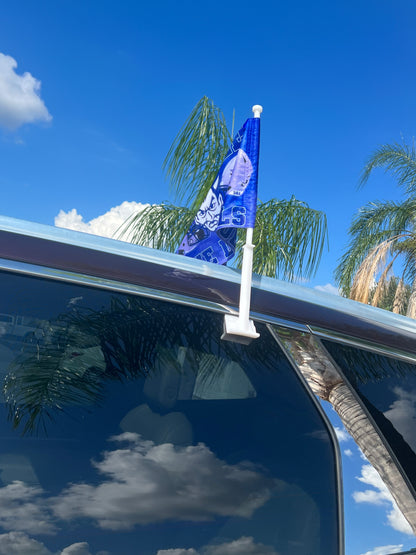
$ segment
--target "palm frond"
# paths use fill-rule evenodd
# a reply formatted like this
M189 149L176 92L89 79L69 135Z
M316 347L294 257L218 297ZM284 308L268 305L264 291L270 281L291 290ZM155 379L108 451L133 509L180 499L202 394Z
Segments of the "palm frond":
M371 301L371 306L379 306L379 303L385 294L387 290L388 280L388 276L391 271L394 261L396 257L386 265L379 279Z
M398 283L393 302L392 313L403 314L406 303L407 305L407 300L406 289L405 284L403 278L401 278Z
M174 141L164 161L164 168L176 194L176 199L187 206L178 206L165 202L160 205L148 206L142 211L130 217L118 231L118 237L138 244L169 251L175 251L189 228L208 191L212 184L228 150L231 138L226 126L224 115L208 97L203 97L197 104ZM310 208L307 204L292 197L290 200L272 200L258 204L257 222L254 233L254 240L257 246L254 252L254 271L261 274L293 280L297 277L310 277L316 272L324 248L327 243L327 227L326 216L321 212ZM240 267L242 259L243 233L239 231L235 258L233 265Z
M307 204L293 197L288 200L282 200L272 199L266 203L259 202L257 209L256 223L253 240L255 245L253 261L253 272L271 277L280 277L291 280L301 276L307 278L315 273L320 261L324 247L327 243L327 225L325 213L310 208ZM237 265L241 266L242 254L242 246L244 242L244 234L240 234L236 259Z
M411 145L405 143L401 144L396 143L390 144L385 144L376 149L369 158L364 168L360 181L361 186L367 182L374 169L379 168L383 168L385 172L393 175L397 181L398 185L403 188L407 194L414 194L416 191L416 156L414 140Z
M349 296L352 299L364 303L368 303L369 295L374 283L375 277L381 266L384 266L387 256L390 251L392 242L390 239L381 243L371 250L369 254L365 258L359 268L354 277Z
M189 206L195 211L200 206L215 178L217 171L222 163L231 142L231 136L227 128L223 113L211 100L204 96L196 105L182 128L176 137L164 161L163 166L170 181L171 189L174 194L174 200Z
M416 200L410 199L403 202L383 201L377 201L371 202L360 208L357 214L353 219L349 232L353 236L361 233L370 234L376 233L383 230L392 235L397 235L407 229L414 230L416 209Z
M412 241L412 245L411 249L403 252L401 257L404 270L403 274L405 281L413 287L415 283L416 279L416 252Z
M11 364L2 386L10 418L15 428L21 427L24 433L31 432L46 431L47 423L53 420L57 412L64 412L68 406L86 407L93 403L99 403L103 400L102 379L104 372L104 362L96 339L90 334L90 330L82 334L76 329L69 326L63 326L57 323L51 326L52 334L47 343L42 344L35 350L30 348L23 351ZM77 351L75 358L73 350Z
M166 202L161 204L149 206L140 212L131 216L123 225L118 232L118 237L139 245L151 247L156 249L174 252L180 243L188 229L194 217L194 215L190 209L186 207L180 207Z
M410 199L402 203L376 201L369 203L361 208L353 220L349 230L350 242L335 271L335 279L344 295L349 295L355 274L370 252L385 241L394 238L391 248L392 252L396 252L400 242L414 235L414 216L416 212L416 202Z

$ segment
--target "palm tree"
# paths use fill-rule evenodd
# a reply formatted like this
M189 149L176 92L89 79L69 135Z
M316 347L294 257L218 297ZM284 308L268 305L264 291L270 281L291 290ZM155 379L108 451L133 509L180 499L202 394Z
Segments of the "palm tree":
M400 271L393 307L394 312L405 313L406 285L411 287L411 295L408 299L406 314L412 318L416 318L416 157L415 146L404 143L382 145L372 154L364 168L361 185L365 184L375 169L382 168L396 179L398 186L404 190L405 198L402 202L386 201L371 202L361 208L355 217L349 230L350 242L335 272L335 277L344 295L361 302L379 306L387 287L388 282L395 269Z
M187 231L215 178L217 172L227 153L232 134L228 131L223 113L211 100L204 96L196 105L171 146L163 165L169 179L175 203L165 202L161 204L149 206L141 212L130 217L120 229L118 236L134 243L174 252ZM254 230L254 242L255 246L253 268L256 273L289 279L300 277L308 278L316 272L327 238L326 216L321 212L310 208L307 204L293 197L288 200L272 199L266 202L258 201L256 226ZM237 267L241 266L244 235L238 229L236 256L233 262Z

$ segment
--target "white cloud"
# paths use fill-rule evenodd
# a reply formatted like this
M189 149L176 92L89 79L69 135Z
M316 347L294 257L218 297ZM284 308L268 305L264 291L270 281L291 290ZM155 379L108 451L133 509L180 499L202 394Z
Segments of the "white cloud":
M39 95L40 92L41 82L33 77L30 73L26 72L22 75L18 75L15 71L17 63L12 57L0 53L0 125L9 129L15 129L26 123L32 123L38 121L50 122L52 118Z
M316 290L332 294L336 295L340 295L339 289L331 284L329 283L325 284L327 285L318 285L313 288L316 289Z
M241 538L231 542L222 544L215 546L210 546L202 550L203 555L277 555L276 551L272 547L262 544L254 542L252 537L241 537Z
M219 516L251 517L254 511L265 504L270 497L276 481L256 471L249 462L230 465L215 457L214 453L202 443L195 446L179 447L169 443L157 445L150 441L145 441L136 433L125 433L111 439L128 443L128 447L105 452L102 461L92 463L105 478L101 484L91 485L84 483L72 484L51 502L55 514L59 519L70 520L82 517L92 518L100 527L114 530L131 529L134 525L173 520L204 521Z
M409 524L394 501L392 501L392 509L387 514L387 520L389 525L394 529L402 533L409 535L413 535L413 532Z
M156 555L198 555L198 552L194 549L192 548L188 549L184 549L178 548L180 549L175 549L159 550Z
M50 551L46 548L44 544L31 538L22 532L13 531L6 534L0 534L0 555L52 555Z
M413 535L412 529L402 514L386 486L375 469L369 464L365 464L361 470L361 475L358 480L374 488L363 491L357 491L353 492L353 498L358 503L367 503L380 506L386 506L387 510L386 516L388 525L398 531L409 535Z
M25 533L16 531L14 531L4 534L0 534L0 555L92 555L87 542L83 542L75 543L65 548L57 553L53 553L42 543L30 537ZM100 554L104 555L105 551Z
M358 503L367 503L375 505L385 505L386 498L379 492L374 490L366 490L364 491L357 491L353 492L353 496L354 500Z
M113 238L120 226L134 213L140 212L149 205L140 203L124 201L122 204L111 208L108 212L93 219L85 223L83 216L77 212L75 208L66 212L61 209L59 213L55 218L55 226L96 235Z
M43 498L44 491L41 488L27 485L20 481L15 481L0 489L0 527L8 530L21 531L37 534L53 534L56 530Z
M377 547L365 553L361 554L362 555L389 555L395 553L399 553L403 548L403 544L398 544L400 545L389 545Z
M352 457L353 455L353 453L351 449L345 449L344 452L345 455L349 457Z
M91 555L91 553L89 549L89 544L86 542L79 542L71 545L67 547L62 550L61 555Z
M351 437L345 429L335 426L335 428L334 428L337 438L340 443L343 442L349 441L351 438Z
M194 549L177 549L159 550L156 555L278 555L276 551L271 547L260 543L255 543L252 537L241 536L243 537L233 541L215 545L205 546L198 552Z

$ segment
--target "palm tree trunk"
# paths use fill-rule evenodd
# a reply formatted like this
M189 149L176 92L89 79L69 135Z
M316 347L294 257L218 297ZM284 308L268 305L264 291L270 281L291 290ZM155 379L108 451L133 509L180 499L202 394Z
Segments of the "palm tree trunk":
M394 463L390 455L361 406L357 401L347 385L343 383L337 385L331 389L328 400L341 419L344 426L369 461L378 473L412 529L413 533L416 534L416 504L401 474Z
M405 306L406 300L406 292L403 278L401 278L398 283L397 286L393 302L393 307L392 312L399 314L403 314Z
M416 279L413 281L411 294L408 302L408 306L407 310L406 315L407 316L411 318L416 319Z
M315 394L325 401L329 401L339 416L344 426L368 460L379 474L413 531L416 535L416 502L407 485L368 416L358 401L350 388L345 382L318 339L310 335L295 331L279 330L279 338Z

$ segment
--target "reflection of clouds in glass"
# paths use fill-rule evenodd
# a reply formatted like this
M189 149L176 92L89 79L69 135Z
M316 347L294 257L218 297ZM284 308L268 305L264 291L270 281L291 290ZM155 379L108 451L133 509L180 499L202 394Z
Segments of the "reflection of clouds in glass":
M351 438L351 437L345 429L346 428L342 428L335 426L334 428L337 438L340 443L343 442L349 441Z
M362 554L363 555L392 555L392 554L401 552L403 549L403 544L398 544L400 545L395 544L397 545L390 545L380 546L373 549Z
M79 542L71 545L63 549L60 555L92 555L89 548L89 544L86 542ZM110 555L109 551L100 551L95 555Z
M156 555L199 555L197 551L194 551L196 550L192 548L190 549L175 549L159 550Z
M230 465L215 457L214 453L204 444L193 446L181 447L168 443L156 445L151 441L145 441L137 434L128 432L112 438L116 442L128 442L128 447L105 452L102 461L93 463L99 472L106 476L106 480L97 485L73 484L51 501L56 516L65 520L87 517L95 519L100 527L114 530L128 529L137 524L175 520L204 521L219 516L232 516L249 517L270 498L271 490L275 485L275 481L257 472L249 462Z
M13 531L6 534L0 534L0 555L92 555L87 542L75 543L65 548L61 551L57 553L53 553L42 543L30 537L26 534L22 532ZM101 551L95 555L111 555L107 552L103 552Z
M0 555L52 555L50 551L46 548L44 544L31 538L22 532L13 531L6 534L0 534Z
M362 482L374 488L363 491L357 491L353 492L353 497L356 503L365 503L382 506L386 506L388 523L393 529L406 534L413 535L411 528L398 507L392 496L377 472L370 464L364 464L361 470L361 476L357 478Z
M202 551L203 555L277 555L277 552L272 547L263 545L264 544L254 542L252 537L241 537L241 538L231 542L215 546L209 546Z
M21 531L38 534L52 534L57 531L47 510L45 501L42 497L44 493L41 487L27 486L22 482L17 480L4 487L0 488L0 527L8 530Z
M392 423L412 449L416 452L416 391L407 391L400 387L396 387L392 390L397 397L397 399L384 414Z
M244 536L236 540L216 545L205 546L198 552L193 549L177 549L159 550L156 555L279 555L272 547L259 543L255 543L252 537L246 537Z

